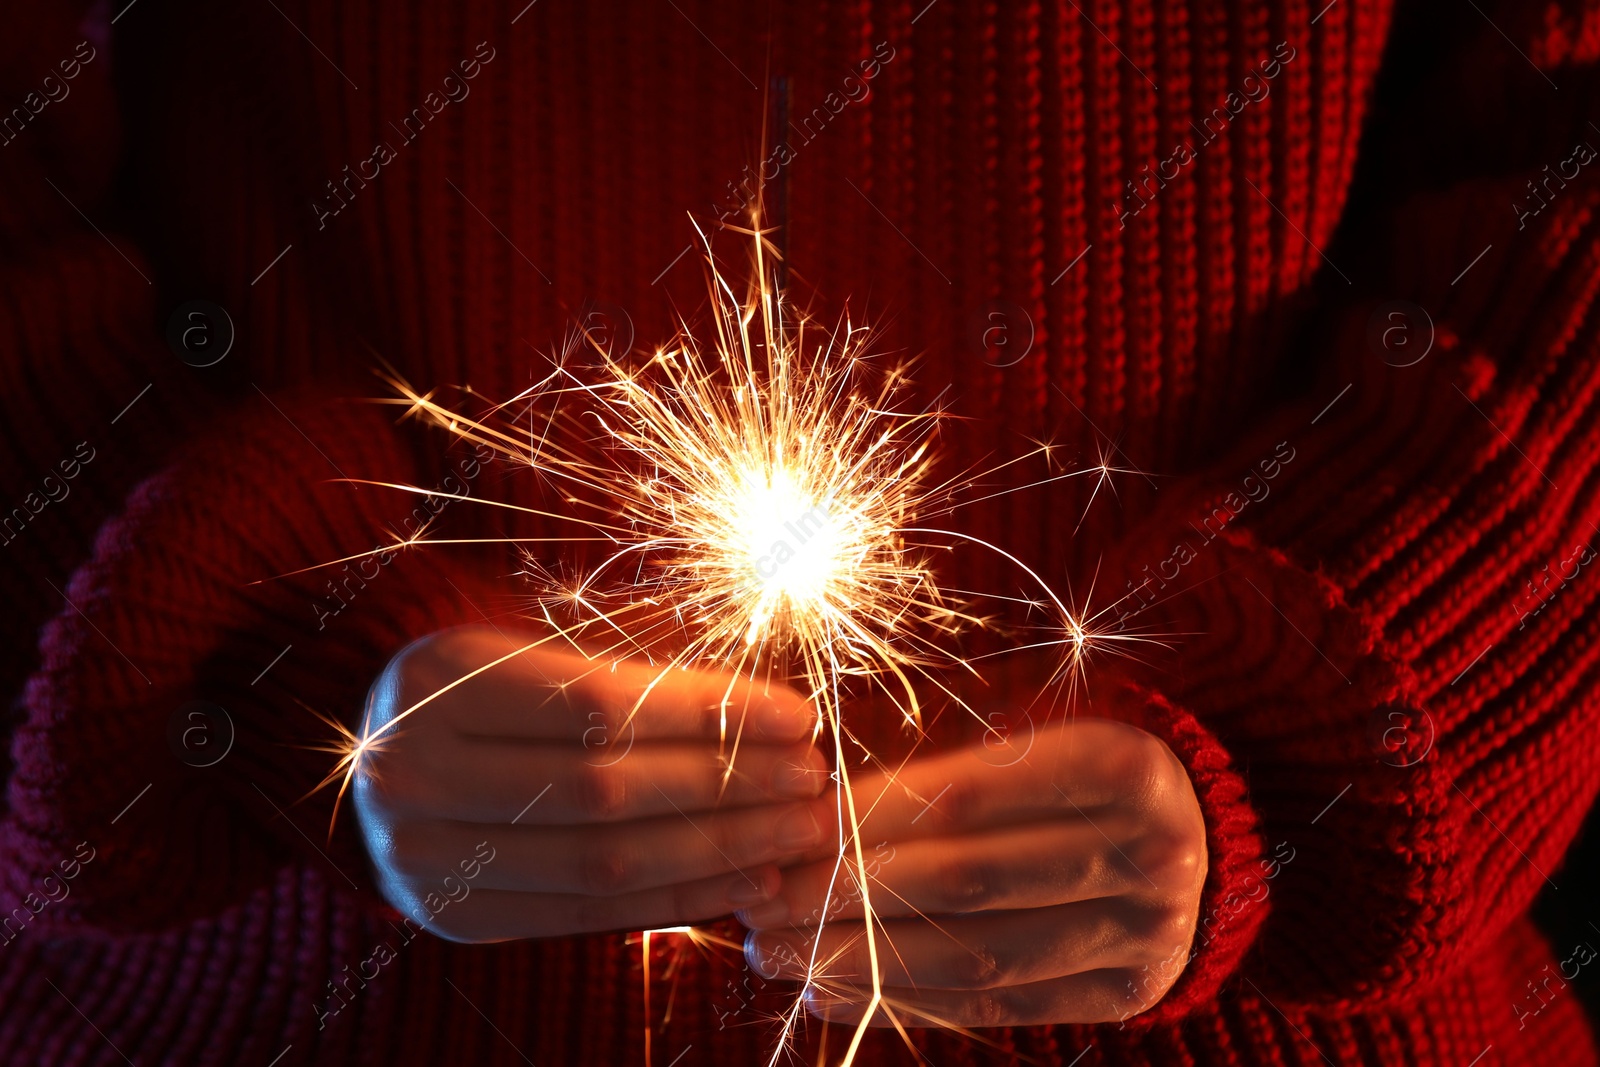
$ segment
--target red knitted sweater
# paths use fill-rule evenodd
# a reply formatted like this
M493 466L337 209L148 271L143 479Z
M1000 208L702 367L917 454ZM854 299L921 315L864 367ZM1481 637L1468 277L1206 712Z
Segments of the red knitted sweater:
M467 476L466 455L366 404L381 359L424 388L464 383L493 398L525 386L576 319L595 312L651 345L704 302L687 213L715 219L756 168L774 175L791 278L806 301L876 322L884 348L920 355L919 389L953 396L952 468L1044 438L1139 469L1088 510L1074 481L996 499L960 518L1061 582L1129 595L1138 623L1186 635L1141 678L1142 713L1187 764L1209 826L1210 865L1196 954L1170 995L1119 1025L915 1036L932 1063L1589 1065L1600 1058L1564 975L1575 946L1547 944L1527 919L1594 798L1600 765L1600 579L1589 565L1600 529L1600 180L1592 166L1600 12L1592 2L1172 1L823 0L815 3L269 2L23 0L0 38L0 345L6 687L16 706L0 851L0 1062L61 1064L640 1064L648 1025L658 1064L763 1063L776 988L751 991L736 953L687 954L645 1020L638 948L621 935L475 947L406 934L373 894L348 818L325 848L329 796L301 799L327 768L318 713L354 724L369 680L413 636L517 608L512 564L491 552L403 553L374 575L321 572L252 583L369 548L404 528L418 500L335 478L438 483L453 472L477 495L535 501L541 487L491 464ZM227 307L239 339L214 367L186 366L161 341L168 313L193 297ZM168 734L196 698L224 707L237 731L231 752L208 768L178 760ZM450 505L435 528L475 537L506 530L469 505ZM892 1034L872 1040L861 1063L914 1062ZM970 559L961 584L1002 581ZM774 98L789 110L762 142Z

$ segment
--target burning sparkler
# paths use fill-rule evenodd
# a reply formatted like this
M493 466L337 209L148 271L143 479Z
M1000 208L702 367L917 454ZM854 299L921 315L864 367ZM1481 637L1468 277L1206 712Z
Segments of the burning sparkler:
M561 580L525 548L526 574L537 583L534 614L545 623L549 640L567 640L593 657L638 657L661 668L630 714L670 672L689 666L712 666L736 677L796 679L820 712L818 729L831 741L838 785L839 834L832 888L849 880L865 914L862 931L873 972L872 998L841 1062L851 1064L875 1009L894 1012L882 999L877 928L846 749L847 740L876 762L846 721L846 701L871 688L887 695L908 729L918 730L929 689L965 707L942 674L977 669L950 650L956 633L990 624L967 593L960 604L940 588L929 562L932 551L967 541L1013 563L1041 592L1027 607L1046 609L1052 621L1042 643L1063 649L1059 680L1076 684L1090 650L1137 636L1095 628L1096 618L1071 610L1031 568L1000 548L927 525L961 505L960 491L1029 457L947 481L933 478L933 446L944 411L912 408L905 370L870 355L871 331L847 318L826 330L789 305L774 281L775 255L756 222L743 233L753 246L753 279L742 296L723 278L705 238L716 336L709 348L697 343L686 323L679 340L644 357L609 350L589 334L576 334L548 377L480 417L468 417L391 377L406 410L541 476L559 491L564 514L463 496L459 498L577 524L608 553L579 577ZM361 737L345 731L334 773L342 795L360 760L403 720L439 696L437 692ZM808 990L825 979L826 960L814 960L793 1007L784 1014L774 1062L793 1035ZM732 682L722 705L724 786L738 757L739 731L728 732ZM1098 476L1102 485L1118 469L1101 463L1044 479ZM383 550L437 542L420 534ZM391 488L438 497L439 491L394 484ZM1048 445L1028 454L1051 460Z

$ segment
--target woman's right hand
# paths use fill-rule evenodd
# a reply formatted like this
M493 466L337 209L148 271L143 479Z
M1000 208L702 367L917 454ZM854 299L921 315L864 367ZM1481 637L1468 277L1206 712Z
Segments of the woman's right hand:
M390 903L441 937L465 943L655 928L706 921L772 899L780 887L779 867L818 847L831 824L831 804L816 799L828 781L826 764L811 743L817 715L801 696L785 687L628 661L591 660L543 645L512 656L533 638L477 625L434 633L399 652L377 679L369 703L368 737L433 693L448 689L387 731L359 758L353 804L383 892ZM506 656L512 657L451 688L462 677Z

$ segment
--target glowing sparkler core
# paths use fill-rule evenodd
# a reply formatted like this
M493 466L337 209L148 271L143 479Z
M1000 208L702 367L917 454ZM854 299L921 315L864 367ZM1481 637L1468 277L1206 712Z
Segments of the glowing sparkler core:
M860 529L868 523L852 522L847 530L836 518L836 509L816 502L814 495L800 485L796 473L780 466L761 474L751 473L738 480L741 488L732 501L726 551L730 556L743 552L753 578L752 591L756 598L745 642L752 645L761 635L763 627L785 606L798 613L818 612L839 594L840 576L850 573L851 566L868 553L876 531Z
M589 372L574 370L565 357L550 377L507 404L552 405L544 432L520 440L483 422L463 419L404 389L414 409L464 436L567 483L575 497L621 521L585 523L617 548L578 583L544 599L547 608L579 609L581 628L608 627L632 640L634 653L660 654L645 637L671 624L689 642L672 657L677 664L706 663L741 673L780 671L805 677L814 694L834 688L841 674L896 675L939 654L932 641L914 635L911 620L946 632L969 622L944 604L918 549L909 549L902 531L949 486L927 487L928 443L942 414L895 410L907 384L897 368L883 368L863 352L867 332L844 321L831 331L817 328L787 305L766 278L765 243L754 230L755 280L744 299L737 296L712 266L716 344L702 350L686 327L677 343L642 362L592 343L573 352L599 361ZM582 414L564 413L583 433L556 432L560 403L579 399ZM910 719L916 720L915 694L904 684ZM588 437L596 455L571 443Z

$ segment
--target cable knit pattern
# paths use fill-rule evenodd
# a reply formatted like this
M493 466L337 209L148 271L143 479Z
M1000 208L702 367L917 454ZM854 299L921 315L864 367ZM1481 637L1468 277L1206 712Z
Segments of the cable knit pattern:
M331 834L324 716L354 726L369 682L394 651L430 629L516 613L515 562L497 551L402 552L366 578L311 567L383 544L423 499L345 480L467 481L472 495L532 504L543 487L362 403L383 360L424 388L460 385L499 399L542 377L574 318L604 306L649 347L704 303L689 223L739 206L745 167L759 168L770 81L789 99L776 235L798 300L876 324L883 350L912 354L925 400L949 392L948 470L1051 439L1068 459L1139 467L1089 505L1090 485L1071 480L988 501L953 520L1111 607L1129 628L1175 635L1134 665L1099 664L1090 711L1127 717L1162 737L1188 769L1205 816L1210 861L1193 958L1159 1002L1130 986L1127 1023L912 1036L928 1062L1223 1065L1600 1064L1591 1032L1570 994L1518 1027L1525 984L1563 956L1526 919L1594 799L1600 772L1600 583L1561 564L1600 536L1600 226L1587 169L1518 226L1529 183L1589 139L1600 21L1592 3L1110 0L1009 3L831 0L816 4L484 2L66 5L25 0L0 43L0 110L20 102L84 39L100 50L58 99L0 143L1 490L28 520L3 546L9 653L0 676L15 704L0 873L10 924L0 948L0 1061L59 1064L617 1064L642 1062L646 1026L657 1063L765 1063L777 988L728 1016L747 973L734 953L689 953L645 1019L638 946L620 935L465 947L411 932L375 897L348 817ZM222 302L240 329L235 352L209 369L177 363L158 337L170 309L195 296ZM232 753L209 769L174 759L167 725L190 698L224 705L239 730ZM1405 368L1369 342L1374 309L1400 298L1432 315L1433 349ZM440 511L437 532L536 535L537 526L459 501ZM1024 356L988 360L977 340L997 307ZM80 441L95 448L62 499L36 506ZM878 1033L857 1062L916 1063L896 1035ZM44 878L77 856L69 896L33 910ZM1009 580L992 561L962 556L965 589ZM1432 747L1410 766L1389 746L1395 722ZM352 979L381 944L396 957L372 979ZM674 948L656 939L657 976Z

